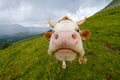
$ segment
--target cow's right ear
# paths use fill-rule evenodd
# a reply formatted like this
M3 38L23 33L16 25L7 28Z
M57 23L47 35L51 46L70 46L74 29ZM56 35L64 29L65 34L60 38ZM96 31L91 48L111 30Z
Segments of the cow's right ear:
M46 39L49 41L50 41L50 38L52 34L52 32L47 32L44 34Z
M90 31L86 29L86 30L81 31L80 34L82 38L83 41L86 41L88 38L89 40L89 38L91 34L91 32Z

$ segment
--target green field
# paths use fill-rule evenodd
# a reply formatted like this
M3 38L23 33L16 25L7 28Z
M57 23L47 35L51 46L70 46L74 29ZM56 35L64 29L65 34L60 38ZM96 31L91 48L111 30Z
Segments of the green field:
M49 42L43 37L45 36L39 36L29 39L19 42L15 43L11 46L3 50L0 50L0 80L119 80L120 78L120 8L119 6L114 8L101 11L93 16L88 18L84 25L81 28L81 30L88 29L92 32L91 38L88 41L84 42L84 46L87 58L88 58L88 62L85 64L78 64L77 59L72 62L67 62L67 68L66 70L62 70L60 61L56 60L56 58L49 56L47 52Z

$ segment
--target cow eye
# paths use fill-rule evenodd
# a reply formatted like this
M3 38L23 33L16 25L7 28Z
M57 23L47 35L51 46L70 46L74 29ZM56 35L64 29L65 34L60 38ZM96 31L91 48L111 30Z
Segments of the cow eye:
M79 32L81 30L78 29L75 31Z

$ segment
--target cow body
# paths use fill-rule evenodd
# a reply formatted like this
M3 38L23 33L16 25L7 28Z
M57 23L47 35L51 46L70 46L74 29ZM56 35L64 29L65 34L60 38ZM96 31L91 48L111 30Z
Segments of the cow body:
M75 59L77 55L78 57L79 55L79 63L86 62L87 60L84 56L85 54L82 43L82 38L85 39L87 35L87 38L89 34L90 36L90 32L88 30L84 31L84 33L80 30L76 22L74 22L70 19L67 17L65 17L61 19L56 25L50 24L53 28L54 27L53 29L53 33L46 34L47 36L50 35L49 39L50 41L48 52L48 54L52 55L56 55L54 56L59 60L63 62L62 64L62 68L66 69L64 68L66 68L66 64L65 61L71 61Z

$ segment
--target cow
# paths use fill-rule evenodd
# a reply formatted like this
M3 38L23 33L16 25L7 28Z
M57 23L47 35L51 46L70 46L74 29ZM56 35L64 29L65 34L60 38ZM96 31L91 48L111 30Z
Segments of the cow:
M86 21L86 16L84 19L77 22L75 22L71 19L68 17L66 16L64 17L58 21L58 23L56 25L54 24L48 19L48 23L53 29L53 31L51 32L47 32L45 33L45 37L49 42L48 54L55 56L58 60L62 61L62 68L65 69L66 69L66 61L73 61L76 57L77 55L78 57L78 62L81 64L87 62L87 57L86 59L85 52L83 46L83 41L85 41L90 37L91 33L88 29L84 30L80 30L79 27L80 26Z

